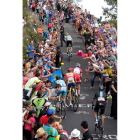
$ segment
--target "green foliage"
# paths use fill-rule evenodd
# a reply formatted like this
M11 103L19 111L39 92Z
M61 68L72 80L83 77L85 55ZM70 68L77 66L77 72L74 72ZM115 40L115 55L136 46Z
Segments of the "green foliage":
M27 0L23 0L23 8L27 7Z
M105 7L107 8L102 7L103 11L103 16L104 14L105 18L111 18L111 20L117 20L117 0L104 0L107 4L107 5L111 7L109 8Z
M34 27L33 29L34 25L33 21L31 21L28 17L29 14L28 14L27 10L23 9L23 16L25 16L27 20L26 19L27 25L26 24L23 28L23 59L26 59L27 58L27 54L26 51L27 47L30 43L30 40L33 40L34 42L34 46L36 47L38 42L39 43L42 41L40 40L44 40L42 38L38 36L38 34L34 32Z

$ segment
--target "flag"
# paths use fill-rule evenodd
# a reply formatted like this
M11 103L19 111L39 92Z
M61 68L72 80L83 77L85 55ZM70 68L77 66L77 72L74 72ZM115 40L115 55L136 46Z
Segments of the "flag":
M62 74L61 69L57 70L51 74L54 74L51 76L51 80L49 81L54 82L56 80L56 76L59 75L60 75L61 79L63 78Z

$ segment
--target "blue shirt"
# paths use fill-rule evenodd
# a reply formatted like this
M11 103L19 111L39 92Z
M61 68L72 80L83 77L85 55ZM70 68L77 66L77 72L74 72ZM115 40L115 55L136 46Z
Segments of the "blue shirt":
M43 61L42 60L38 60L38 62L43 64Z
M49 10L45 10L47 16L49 14Z
M75 16L71 16L71 19L75 20Z
M50 10L49 12L49 18L53 17L52 16L52 12Z
M27 45L27 50L29 51L34 50L34 47L30 45L28 47ZM28 57L29 56L34 56L34 52L28 52Z
M52 64L51 66L48 66L48 64L43 65L48 69L48 71L52 68Z
M50 31L46 31L44 36L43 40L46 40L47 35L49 32Z

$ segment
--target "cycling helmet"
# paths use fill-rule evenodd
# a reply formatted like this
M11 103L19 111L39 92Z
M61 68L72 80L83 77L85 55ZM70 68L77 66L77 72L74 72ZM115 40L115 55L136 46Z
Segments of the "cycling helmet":
M74 66L79 67L80 67L80 64L78 63Z
M65 36L69 35L67 34L69 33L65 33Z
M99 85L99 91L103 91L104 89L103 85Z
M71 72L72 70L73 72L73 68L68 68L67 71Z
M60 75L57 75L56 77L56 81L57 80L61 79Z

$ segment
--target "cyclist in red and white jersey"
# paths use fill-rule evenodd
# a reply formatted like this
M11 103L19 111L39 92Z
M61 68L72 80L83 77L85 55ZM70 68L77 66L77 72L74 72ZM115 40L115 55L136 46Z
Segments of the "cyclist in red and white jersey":
M78 63L74 66L76 66L73 70L73 72L75 75L78 86L78 94L80 97L80 84L81 80L80 80L82 77L82 69L80 69L80 64Z

